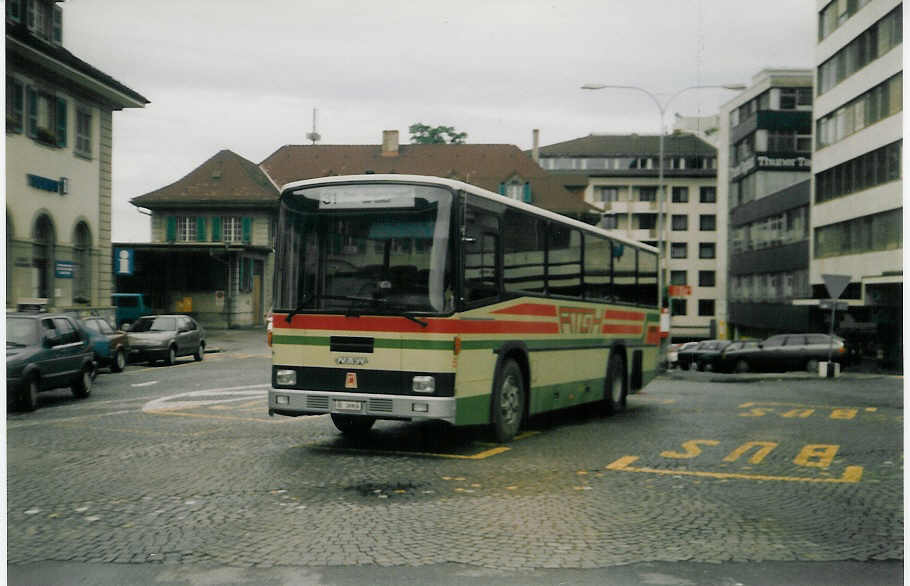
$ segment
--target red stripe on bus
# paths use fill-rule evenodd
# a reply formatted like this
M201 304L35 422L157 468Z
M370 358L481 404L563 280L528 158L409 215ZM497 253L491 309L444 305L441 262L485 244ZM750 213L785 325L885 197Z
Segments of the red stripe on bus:
M531 316L548 317L556 317L556 309L554 305L549 305L530 303L524 303L494 311L491 313L498 314Z
M629 321L643 321L646 315L642 312L614 310L606 310L604 314L604 319L609 319Z
M640 335L642 330L641 325L625 324L604 324L601 331L606 334L629 334Z
M540 322L489 320L472 320L419 318L427 324L426 327L402 317L351 317L332 315L298 315L293 318L291 324L286 324L284 316L276 314L274 318L276 326L281 328L322 330L406 333L486 334L503 333L530 334L559 334L558 322Z

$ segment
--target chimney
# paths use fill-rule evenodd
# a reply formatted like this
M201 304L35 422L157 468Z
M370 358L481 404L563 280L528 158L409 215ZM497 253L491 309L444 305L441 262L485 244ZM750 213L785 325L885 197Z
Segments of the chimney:
M539 162L539 129L533 129L532 134L532 158L535 162Z
M381 155L384 157L397 157L399 153L399 130L383 130L382 150Z

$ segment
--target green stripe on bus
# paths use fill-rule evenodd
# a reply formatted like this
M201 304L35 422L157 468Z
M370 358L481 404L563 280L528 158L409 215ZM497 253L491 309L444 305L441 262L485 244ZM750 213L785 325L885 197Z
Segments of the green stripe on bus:
M374 338L374 348L393 349L441 350L453 350L453 340L435 340ZM330 337L324 336L305 336L283 335L273 335L273 345L283 344L288 345L319 346L330 346Z

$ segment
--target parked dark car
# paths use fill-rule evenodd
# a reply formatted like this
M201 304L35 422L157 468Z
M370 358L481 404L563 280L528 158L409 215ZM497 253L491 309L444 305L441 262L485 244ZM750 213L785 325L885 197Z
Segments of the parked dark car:
M817 372L819 362L827 361L830 348L832 361L843 364L847 359L848 355L846 345L843 339L839 337L825 334L811 334L786 334L771 336L759 344L759 349L747 359L750 369L763 371L782 372L796 370L806 370L810 372Z
M702 371L710 369L714 370L715 362L725 348L731 344L731 341L719 340L712 340L699 343L695 350L693 359L697 370Z
M139 317L131 326L128 332L130 351L129 357L132 362L152 362L163 360L169 365L174 364L178 356L192 355L197 362L203 360L205 348L205 331L192 317L184 315L155 315Z
M676 352L676 365L678 365L680 369L687 370L694 364L695 349L699 346L699 342L688 342L680 345Z
M93 316L81 319L82 324L89 334L97 366L109 367L112 372L119 373L126 367L129 350L129 342L127 334L122 331L114 329L105 318Z
M741 340L735 341L726 346L714 360L713 365L713 370L717 372L732 372L742 373L750 371L750 360L755 353L759 351L759 340Z
M24 410L33 411L38 407L38 394L43 391L61 387L70 387L77 398L87 398L92 392L95 367L93 352L87 335L76 319L70 316L44 313L9 313L6 320L7 405L16 405Z

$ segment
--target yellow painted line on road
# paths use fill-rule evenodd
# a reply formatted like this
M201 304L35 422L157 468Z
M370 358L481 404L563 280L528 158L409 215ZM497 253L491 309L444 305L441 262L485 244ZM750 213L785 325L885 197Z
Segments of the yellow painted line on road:
M312 448L329 451L337 451L349 453L360 453L378 455L412 456L429 457L447 459L481 460L510 451L512 448L503 445L484 442L471 442L475 445L490 448L475 454L452 454L432 452L424 452L397 450L379 450L371 449L367 450L355 448L338 447L314 444L307 446ZM527 431L515 436L514 441L519 441L541 433L536 431Z
M815 478L784 476L716 472L668 469L658 469L643 467L631 467L630 465L638 460L639 456L625 456L606 466L607 470L645 473L680 476L679 475L725 479L736 479L817 483L860 483L863 471L863 466L847 466L841 478Z
M815 405L811 404L792 403L786 402L747 402L738 406L741 408L746 408L758 406L774 406L797 407L823 409L861 409L860 407L850 406ZM865 407L864 410L868 412L874 412L878 409L874 407Z

